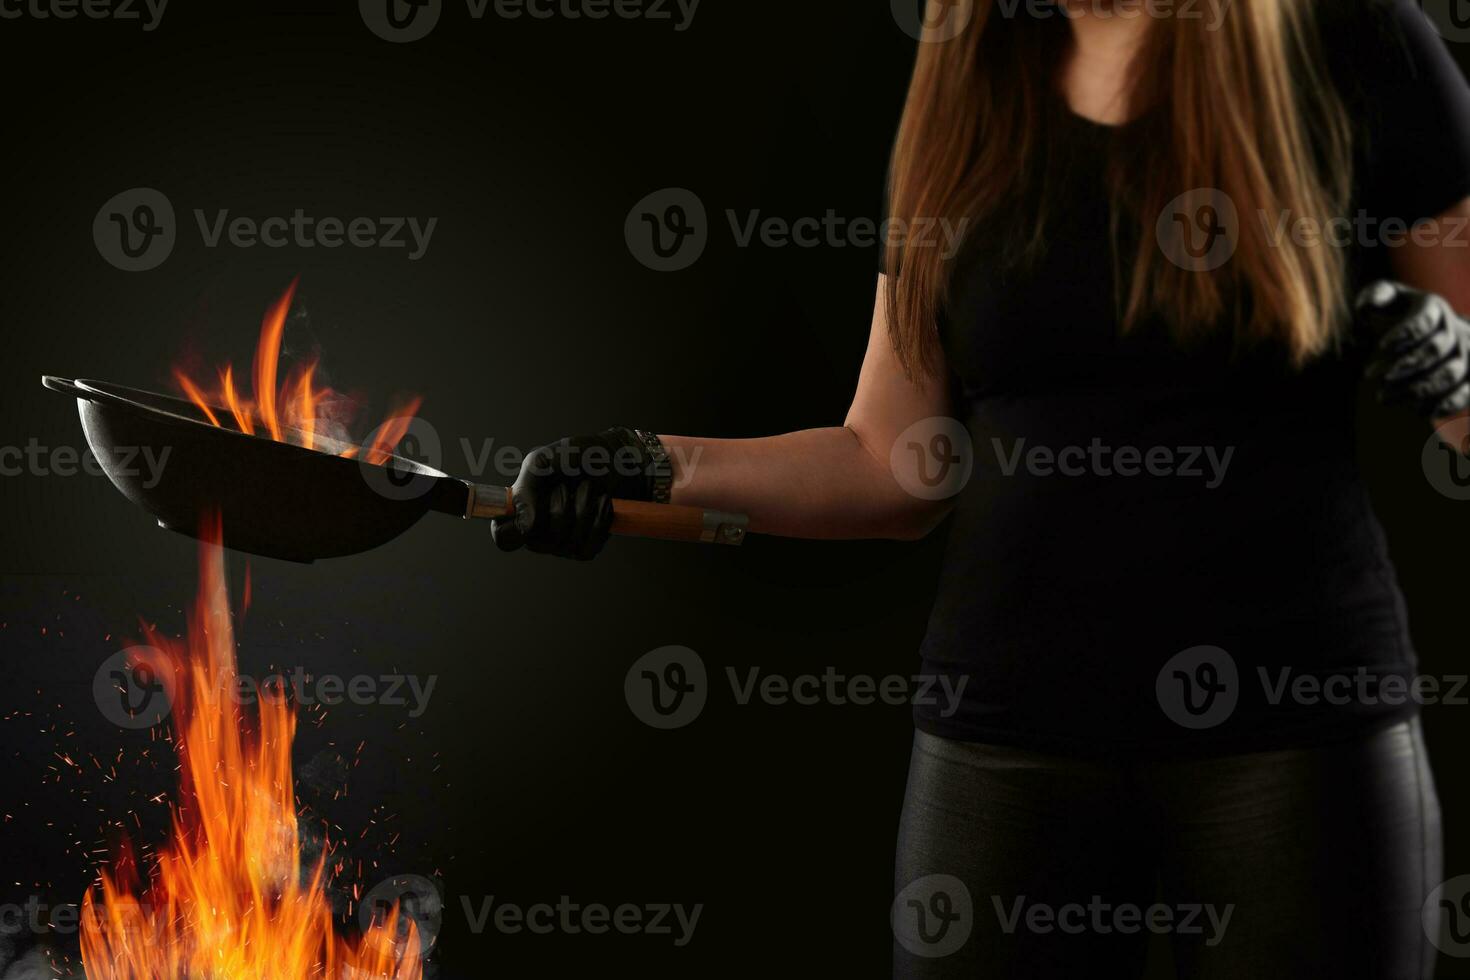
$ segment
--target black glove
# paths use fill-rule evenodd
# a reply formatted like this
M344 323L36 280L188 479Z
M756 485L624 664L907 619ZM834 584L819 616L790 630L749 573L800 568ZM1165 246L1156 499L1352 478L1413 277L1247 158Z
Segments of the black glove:
M594 435L570 437L536 449L526 456L514 486L515 516L493 520L492 538L501 550L512 551L524 546L534 552L587 561L595 557L607 541L613 516L612 499L651 501L654 495L654 476L650 454L633 429L614 427Z
M1359 320L1377 340L1367 373L1380 384L1380 401L1404 402L1429 419L1445 418L1470 407L1470 324L1456 314L1446 301L1434 294L1422 292L1395 282L1381 281L1367 287L1356 301Z

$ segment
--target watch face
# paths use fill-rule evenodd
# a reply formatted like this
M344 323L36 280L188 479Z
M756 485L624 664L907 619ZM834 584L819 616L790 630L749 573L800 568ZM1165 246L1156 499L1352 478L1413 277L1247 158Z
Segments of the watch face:
M671 458L657 435L640 430L634 430L649 456L649 475L652 480L652 501L658 503L667 503L670 498L673 475Z
M669 458L667 451L657 436L640 430L637 434L647 450L655 464L663 464L668 462Z

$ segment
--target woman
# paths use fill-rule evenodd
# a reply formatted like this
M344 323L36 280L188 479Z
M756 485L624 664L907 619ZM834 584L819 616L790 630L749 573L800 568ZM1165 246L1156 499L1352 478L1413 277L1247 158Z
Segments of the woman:
M741 441L658 436L618 428L531 456L518 481L519 517L495 528L499 544L588 559L606 540L611 496L666 500L749 513L753 531L811 538L919 538L949 515L947 556L923 652L924 673L965 684L959 706L916 706L916 735L896 858L896 971L903 976L1139 976L1151 933L1168 933L1179 977L1427 977L1433 970L1433 889L1441 882L1439 816L1412 699L1387 696L1415 670L1400 593L1354 462L1354 413L1361 379L1435 423L1466 415L1470 327L1453 310L1470 310L1470 94L1443 45L1411 0L1252 0L1148 7L1087 0L1066 6L982 2L921 45L889 177L893 218L964 221L965 247L953 258L921 241L889 243L856 394L844 426ZM615 472L578 462L589 446L640 463Z

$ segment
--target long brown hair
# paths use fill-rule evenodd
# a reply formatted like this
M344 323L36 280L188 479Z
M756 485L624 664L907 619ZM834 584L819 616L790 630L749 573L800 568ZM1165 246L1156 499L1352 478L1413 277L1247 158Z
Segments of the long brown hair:
M1351 137L1346 112L1327 74L1316 25L1315 0L1204 0L1204 16L1155 21L1135 64L1129 104L1146 109L1153 133L1133 142L1128 168L1132 191L1114 196L1136 233L1131 275L1119 287L1120 321L1126 331L1148 316L1159 316L1182 338L1229 326L1241 340L1279 340L1298 364L1332 345L1347 312L1344 250L1272 236L1266 215L1325 223L1345 208L1351 179ZM896 220L961 219L973 234L987 234L986 216L1021 207L1031 209L1021 225L1032 230L1022 253L1043 248L1046 198L1041 182L1048 116L1056 102L1058 73L1071 40L1066 17L1002 13L995 0L929 0L926 16L935 25L953 2L970 9L970 23L954 39L921 41L892 160L887 213ZM893 345L909 376L932 372L939 362L938 317L946 298L953 255L890 243L885 258L888 318ZM1153 218L1184 191L1209 188L1220 191L1236 206L1239 228L1232 259L1217 268L1202 272L1170 262L1155 239Z

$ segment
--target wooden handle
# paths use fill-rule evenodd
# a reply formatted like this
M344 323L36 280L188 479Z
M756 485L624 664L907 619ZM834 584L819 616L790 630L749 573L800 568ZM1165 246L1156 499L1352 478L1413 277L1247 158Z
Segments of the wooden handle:
M613 501L614 516L611 531L616 535L701 543L737 545L743 542L748 524L747 515L726 513L681 505L659 504L618 499Z

